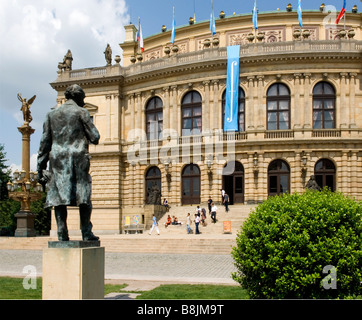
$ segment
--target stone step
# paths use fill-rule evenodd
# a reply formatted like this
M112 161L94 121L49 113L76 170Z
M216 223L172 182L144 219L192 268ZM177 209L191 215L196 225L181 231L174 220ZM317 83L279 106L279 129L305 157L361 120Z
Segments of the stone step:
M191 234L170 235L164 234L162 229L159 237L155 231L152 235L148 235L148 233L135 235L108 235L101 236L101 246L105 247L106 252L149 253L160 253L165 254L169 253L192 254L202 253L215 254L230 254L232 246L236 244L236 234L224 235L220 233L217 235L208 235L203 233L199 235ZM48 241L54 241L57 239L50 237L18 238L11 237L0 237L0 249L13 250L41 250L48 247Z

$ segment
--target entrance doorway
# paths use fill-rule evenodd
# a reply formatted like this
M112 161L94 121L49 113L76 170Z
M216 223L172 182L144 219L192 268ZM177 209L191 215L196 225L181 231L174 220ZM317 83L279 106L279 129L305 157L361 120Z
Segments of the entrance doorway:
M182 205L191 204L200 204L200 189L201 191L200 184L200 170L198 166L194 164L190 164L185 167L182 173Z
M230 202L229 204L244 203L244 169L242 164L238 161L229 161L223 169L223 188L229 196Z

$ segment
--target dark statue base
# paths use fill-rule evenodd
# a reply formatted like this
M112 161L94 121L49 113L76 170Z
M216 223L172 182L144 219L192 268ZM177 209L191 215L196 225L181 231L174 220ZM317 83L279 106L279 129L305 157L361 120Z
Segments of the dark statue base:
M21 211L17 213L16 212L15 216L17 219L17 228L15 231L15 237L34 237L36 236L36 232L34 227L34 223L35 215L30 212Z
M49 241L48 244L48 248L83 248L100 247L100 242L99 240L93 241L72 240L71 240L69 241Z

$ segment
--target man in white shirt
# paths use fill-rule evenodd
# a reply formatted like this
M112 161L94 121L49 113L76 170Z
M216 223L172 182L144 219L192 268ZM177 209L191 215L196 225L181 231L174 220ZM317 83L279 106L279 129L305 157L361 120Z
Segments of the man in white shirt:
M216 223L216 216L217 208L215 204L213 203L212 202L211 209L211 217L213 221L213 223Z

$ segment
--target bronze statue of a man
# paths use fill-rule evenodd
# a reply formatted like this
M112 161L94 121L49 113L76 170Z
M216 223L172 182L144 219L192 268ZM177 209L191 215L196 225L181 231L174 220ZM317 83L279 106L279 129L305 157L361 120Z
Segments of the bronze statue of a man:
M84 107L83 109L85 94L83 90L79 85L72 85L66 88L65 94L66 102L57 108L47 114L43 127L43 134L41 139L37 162L38 178L39 182L46 183L48 192L45 206L48 207L54 206L59 241L69 241L67 222L67 206L79 206L82 237L84 241L99 240L92 232L92 224L90 220L92 208L91 199L91 178L89 174L90 158L88 151L89 143L98 144L100 136L98 131L91 120L89 113ZM48 160L50 168L46 171Z

